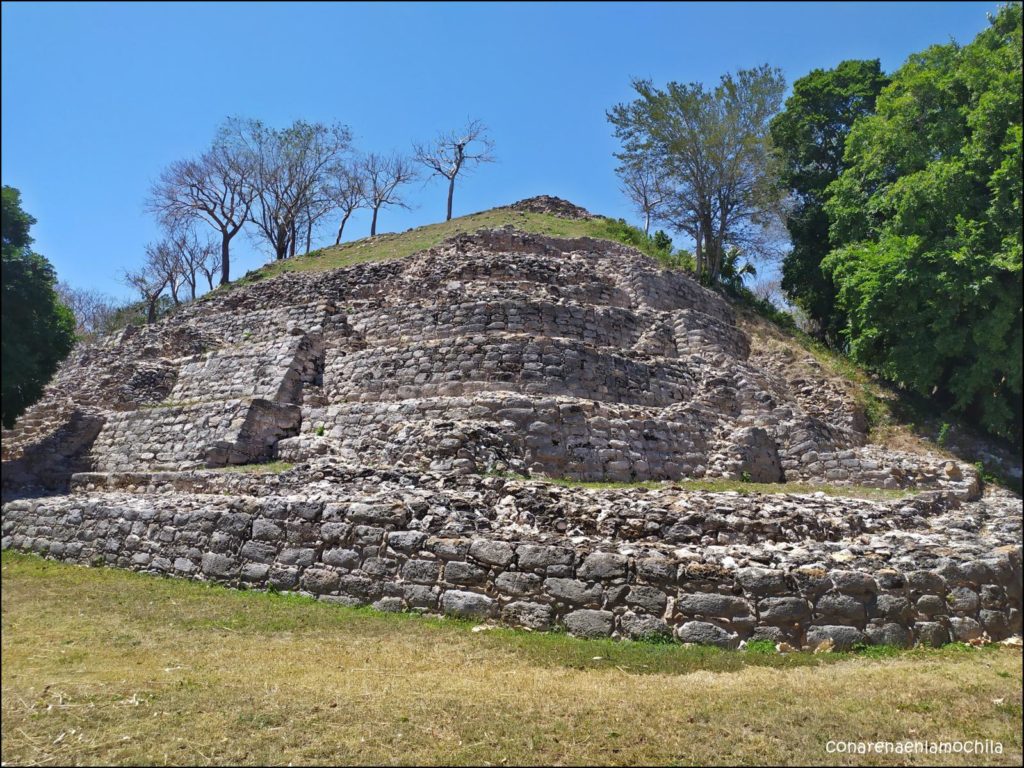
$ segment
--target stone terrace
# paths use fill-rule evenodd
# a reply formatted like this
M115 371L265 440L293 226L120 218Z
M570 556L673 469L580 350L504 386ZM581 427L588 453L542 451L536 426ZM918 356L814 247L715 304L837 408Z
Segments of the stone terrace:
M215 294L150 327L132 328L73 352L38 403L3 437L4 481L3 545L69 559L316 594L326 599L395 608L487 616L535 628L563 625L576 634L630 636L673 632L681 639L728 645L759 636L798 642L937 642L945 638L1002 637L1020 627L1020 500L980 495L975 469L940 457L897 454L868 443L864 416L852 395L835 381L811 381L753 346L721 296L621 245L596 239L562 239L503 229L461 235L409 258L321 272L292 273ZM575 491L487 476L507 472L602 482L718 478L862 485L913 491L910 499L878 503L821 496L741 496L665 490ZM284 474L225 475L207 470L275 459L298 465ZM523 209L579 218L590 214L558 199L540 198L518 204Z

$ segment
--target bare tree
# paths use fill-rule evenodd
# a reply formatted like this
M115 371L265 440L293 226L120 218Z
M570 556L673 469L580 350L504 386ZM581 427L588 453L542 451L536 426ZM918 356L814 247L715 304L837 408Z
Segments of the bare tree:
M186 282L181 254L177 247L177 243L171 237L146 246L147 265L154 273L163 277L165 281L165 287L169 290L171 298L175 306L182 304L179 292Z
M400 187L417 178L416 172L408 159L397 155L385 156L375 153L370 153L363 157L360 163L360 168L365 180L364 202L366 206L372 210L371 231L370 236L375 236L379 210L383 207L394 206L409 209L408 205L399 192Z
M199 264L198 270L207 280L209 290L213 291L214 285L214 279L221 269L221 253L215 248L210 252L208 260Z
M198 220L206 222L220 233L220 284L230 282L230 242L239 232L249 216L255 194L252 182L254 170L250 156L230 140L229 125L224 125L212 147L197 159L173 162L161 175L160 180L154 187L147 205L148 209L156 214L166 227L173 228Z
M352 213L366 204L366 182L360 160L354 160L338 166L329 182L328 193L335 209L341 213L341 220L338 229L335 246L340 244L345 226Z
M76 324L76 334L80 337L86 339L92 339L102 332L117 310L117 304L112 297L95 290L74 287L65 281L60 281L56 286L56 290L61 302L70 308L75 318Z
M667 205L671 197L672 190L662 179L655 169L650 165L641 161L622 164L616 169L621 181L621 189L644 217L644 233L649 235L651 223L662 218L667 211Z
M305 227L308 241L315 223L330 210L330 199L326 192L327 183L334 169L342 162L351 142L351 132L341 124L327 125L297 121L284 130L273 129L257 120L231 120L228 130L233 140L251 160L254 170L252 181L255 199L248 219L255 224L260 235L268 243L278 261L295 255L301 227Z
M211 290L214 271L211 267L215 263L219 266L219 256L216 244L208 240L201 240L191 228L183 227L170 232L169 239L177 257L177 264L181 279L188 288L191 301L196 299L199 285L199 274L205 274Z
M147 309L147 324L155 322L158 302L167 286L168 278L166 273L160 265L159 260L154 255L159 244L155 245L151 244L146 247L147 259L137 270L124 270L122 277L122 283L138 292Z
M459 131L442 132L429 144L413 144L414 160L428 168L432 175L438 175L448 179L447 213L446 220L452 219L452 206L456 177L463 171L467 172L473 167L481 163L494 161L493 150L493 142L487 134L487 127L479 120L468 120L465 127Z

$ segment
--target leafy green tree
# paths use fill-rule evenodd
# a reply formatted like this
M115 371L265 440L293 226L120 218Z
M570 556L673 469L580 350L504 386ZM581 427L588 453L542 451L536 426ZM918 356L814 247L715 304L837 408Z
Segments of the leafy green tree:
M697 277L710 285L718 280L724 256L730 246L752 253L765 249L770 243L768 225L776 221L781 197L773 167L768 123L781 106L785 83L781 72L766 65L723 76L713 89L698 83L682 84L670 82L663 91L648 81L633 81L638 99L612 108L607 116L624 148L616 157L627 167L660 168L660 182L668 191L664 213L659 218L694 239Z
M75 340L75 320L70 310L60 302L55 291L56 277L53 268L44 257L31 251L32 239L28 232L37 221L22 209L19 190L4 184L2 191L2 302L0 309L2 317L2 351L2 375L0 379L0 399L3 426L11 427L18 415L39 398L43 388L63 358L70 352Z
M1022 77L1021 4L1003 6L987 28L966 46L939 45L911 57L877 99L877 113L857 121L846 140L845 171L828 187L832 250L821 266L836 285L838 306L849 320L844 333L851 357L891 379L969 417L993 433L1021 440L1022 329L1021 150Z
M781 162L781 182L792 192L793 206L785 219L793 249L783 259L781 286L790 300L815 321L821 338L831 344L837 343L845 321L835 305L835 288L830 277L822 272L820 264L829 251L829 220L824 207L827 187L838 178L844 167L843 158L847 135L857 119L873 113L878 94L888 81L881 71L879 61L848 60L829 70L816 69L796 82L783 110L771 121L771 136Z
M757 276L757 270L754 264L748 261L740 265L741 252L736 248L730 248L726 253L723 258L720 276L721 282L728 292L735 294L742 289L747 278Z

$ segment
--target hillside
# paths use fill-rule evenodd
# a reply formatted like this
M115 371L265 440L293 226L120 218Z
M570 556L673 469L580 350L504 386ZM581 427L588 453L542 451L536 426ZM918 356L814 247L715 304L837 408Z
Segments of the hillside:
M843 648L869 643L901 646L1001 638L1020 632L1021 501L997 488L983 494L978 470L916 439L876 441L863 381L847 380L836 365L690 279L609 238L608 223L562 201L543 197L429 229L365 241L279 265L144 328L133 328L73 353L38 404L4 438L3 547L41 552L63 559L312 595L335 603L493 619L534 629L562 628L584 637L663 638L728 647L755 640Z
M857 402L873 442L899 451L936 454L984 467L986 477L1000 482L1020 493L1022 480L1021 460L1016 449L979 432L953 418L930 412L927 405L868 375L846 359L790 327L781 327L754 308L723 294L722 298L733 305L740 326L755 342L755 347L773 350L798 377L808 381L824 378L831 389L838 389ZM400 259L433 247L454 236L484 229L513 228L518 231L567 238L590 237L636 247L636 236L613 220L591 213L557 197L541 196L510 205L466 215L447 221L322 248L296 258L265 264L228 286L201 298L205 302L225 292L288 272L322 272L355 265Z
M590 237L620 242L621 231L607 218L593 215L581 208L558 198L540 196L514 204L471 214L444 222L413 228L401 233L387 233L317 250L296 258L270 263L250 272L233 285L243 285L287 272L318 272L365 263L384 261L405 257L433 247L456 235L479 230L512 227L519 231L559 237Z

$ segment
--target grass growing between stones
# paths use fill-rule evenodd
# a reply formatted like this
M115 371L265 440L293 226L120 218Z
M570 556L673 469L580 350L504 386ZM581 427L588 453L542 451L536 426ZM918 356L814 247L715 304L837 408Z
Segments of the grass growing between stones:
M238 465L233 465L215 468L212 471L223 473L242 474L279 474L289 470L296 466L292 463L283 461L272 461L268 462Z
M759 483L721 479L670 481L611 482L599 481L582 481L573 479L538 476L530 478L510 473L496 473L497 476L518 480L541 482L565 487L600 490L661 489L677 489L682 491L729 492L758 495L805 494L822 493L828 496L880 500L899 499L914 495L914 489L889 489L852 485L833 485L796 482L776 483Z
M892 756L845 756L826 753L827 740L992 739L1003 744L1003 755L920 755L907 763L1021 763L1021 653L1003 648L865 654L776 655L763 648L738 653L673 645L579 640L559 634L536 634L500 629L472 633L470 623L339 608L296 596L251 593L106 569L88 569L5 552L2 561L2 761L20 764L283 764L576 764L893 763Z

